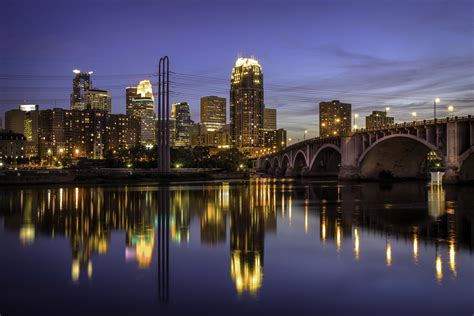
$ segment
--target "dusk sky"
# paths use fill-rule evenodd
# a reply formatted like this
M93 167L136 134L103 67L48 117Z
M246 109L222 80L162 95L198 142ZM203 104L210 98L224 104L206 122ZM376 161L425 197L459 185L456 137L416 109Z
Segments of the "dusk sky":
M0 62L0 115L23 102L39 104L41 109L56 107L69 108L69 95L72 90L73 69L93 70L93 87L108 90L112 95L113 113L125 113L125 87L147 78L155 82L159 57L169 55L173 73L171 78L172 102L187 101L191 104L192 118L199 122L199 97L207 95L218 95L229 99L230 73L237 56L255 56L263 67L266 107L278 108L278 126L289 130L289 137L301 138L306 128L312 137L317 135L318 105L319 101L336 99L353 104L353 113L360 113L358 125L364 126L363 117L373 110L382 110L389 105L396 121L411 120L411 112L417 111L417 119L433 118L433 99L440 96L439 116L446 116L448 103L454 105L456 115L474 114L474 0L442 1L438 0L286 1L100 1L2 0L0 4L1 37Z

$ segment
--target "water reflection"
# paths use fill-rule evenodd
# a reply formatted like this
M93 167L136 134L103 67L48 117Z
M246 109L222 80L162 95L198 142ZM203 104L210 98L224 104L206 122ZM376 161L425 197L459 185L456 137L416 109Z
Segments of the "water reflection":
M341 255L348 250L355 261L361 261L369 247L365 242L374 235L386 242L379 256L380 260L385 256L385 265L393 269L405 254L396 252L399 244L408 244L414 265L427 265L419 259L428 247L436 247L436 255L427 269L434 269L434 278L440 283L448 272L457 278L460 263L455 260L460 249L472 250L472 216L462 212L458 205L460 198L447 198L448 194L442 186L422 186L418 184L386 185L370 184L358 186L353 185L301 183L271 179L255 179L245 184L223 183L208 185L177 185L169 188L149 187L72 187L41 189L2 190L0 197L1 212L6 230L16 232L23 246L33 245L36 239L64 237L69 240L71 256L71 279L76 282L93 278L93 257L108 254L112 231L125 232L125 260L136 264L139 269L153 269L155 259L159 270L160 297L164 301L168 301L170 241L177 247L191 242L193 226L199 228L200 243L206 247L229 243L230 251L230 278L237 293L257 294L264 286L265 252L265 239L270 234L276 234L279 225L304 232L304 238L314 238L313 230L323 246ZM154 249L158 249L158 258L154 259ZM199 225L191 225L195 219ZM227 231L231 238L227 242Z

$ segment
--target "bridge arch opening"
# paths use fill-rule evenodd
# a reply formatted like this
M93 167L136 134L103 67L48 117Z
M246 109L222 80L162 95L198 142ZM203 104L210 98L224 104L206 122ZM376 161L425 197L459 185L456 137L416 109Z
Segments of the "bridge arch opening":
M360 158L359 163L360 174L364 178L395 177L393 178L420 178L428 176L424 167L428 152L433 151L437 149L431 144L412 135L399 134L401 135L394 135L383 138L376 142L363 153Z
M265 159L263 167L265 173L268 173L266 174L270 173L271 169L272 168L271 163L269 159Z
M321 148L316 154L312 163L310 171L312 175L329 176L336 176L338 175L341 162L341 154L338 148L334 146L327 146Z
M286 174L287 168L288 170L291 166L290 164L290 160L288 156L288 155L285 154L283 157L281 164L281 172L280 172L282 176L285 176Z
M305 155L300 151L298 151L294 159L293 168L293 175L297 176L301 176L302 174L305 170L303 169L307 168L307 164Z
M474 181L474 152L471 152L469 155L462 163L459 176L460 181L464 181L465 182L470 181Z

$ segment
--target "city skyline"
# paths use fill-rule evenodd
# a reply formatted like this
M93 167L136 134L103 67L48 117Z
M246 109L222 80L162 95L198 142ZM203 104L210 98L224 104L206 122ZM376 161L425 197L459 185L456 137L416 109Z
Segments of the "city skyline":
M2 112L16 107L23 102L39 104L41 108L67 107L73 68L93 70L95 85L110 92L113 99L112 113L125 113L125 88L141 80L150 79L154 82L159 55L168 54L171 60L172 77L175 81L170 102L189 102L193 120L198 121L199 98L208 94L229 99L228 83L232 66L237 56L255 56L260 62L265 73L266 106L278 109L280 118L278 125L286 130L293 139L302 138L302 131L308 128L308 137L317 136L318 102L335 99L353 104L353 113L357 113L362 117L390 105L396 121L411 120L411 112L416 111L419 119L432 119L433 98L440 97L439 116L445 116L447 105L454 104L456 116L468 114L473 105L473 46L468 44L474 33L473 23L470 14L473 5L467 1L458 1L454 4L443 1L396 2L382 4L367 0L358 7L348 1L336 1L330 4L319 2L312 3L280 1L270 6L267 2L253 4L248 21L265 11L267 27L261 29L256 22L250 22L243 33L231 20L247 3L233 4L233 11L225 4L211 4L216 13L223 13L211 23L207 22L211 3L199 5L184 1L164 5L162 19L152 19L149 12L142 12L140 22L106 23L123 17L132 4L115 1L110 4L111 10L99 22L96 12L91 12L91 23L84 27L95 33L93 37L77 33L79 27L63 17L71 15L71 9L66 5L51 0L39 6L27 4L36 10L24 10L25 2L2 2L2 11L13 13L5 18L6 30L14 30L13 35L7 37L1 61L2 68L0 105ZM123 48L122 43L127 34L134 33L138 40L153 36L153 29L169 22L169 18L178 12L189 20L181 25L173 24L173 34L159 35L139 57L132 46ZM178 47L185 43L192 47L205 47L220 41L227 45L218 45L213 51L196 49L192 52L161 46L163 41ZM201 38L195 32L210 31L216 36ZM75 8L73 16L79 15L84 8ZM337 25L326 24L332 18L337 18ZM58 39L46 34L55 30ZM104 40L103 34L113 33ZM38 27L31 29L32 22ZM108 4L99 4L100 9Z

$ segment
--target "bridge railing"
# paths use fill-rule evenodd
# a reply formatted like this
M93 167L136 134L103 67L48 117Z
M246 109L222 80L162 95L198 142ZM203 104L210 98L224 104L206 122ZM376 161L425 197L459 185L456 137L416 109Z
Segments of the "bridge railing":
M369 129L365 128L356 129L352 134L367 132L381 131L386 130L399 128L414 127L430 125L438 124L442 124L453 121L468 121L474 118L470 115L466 116L458 117L459 116L452 117L448 117L440 119L436 119L415 121L398 123L387 124L380 127L372 128Z

